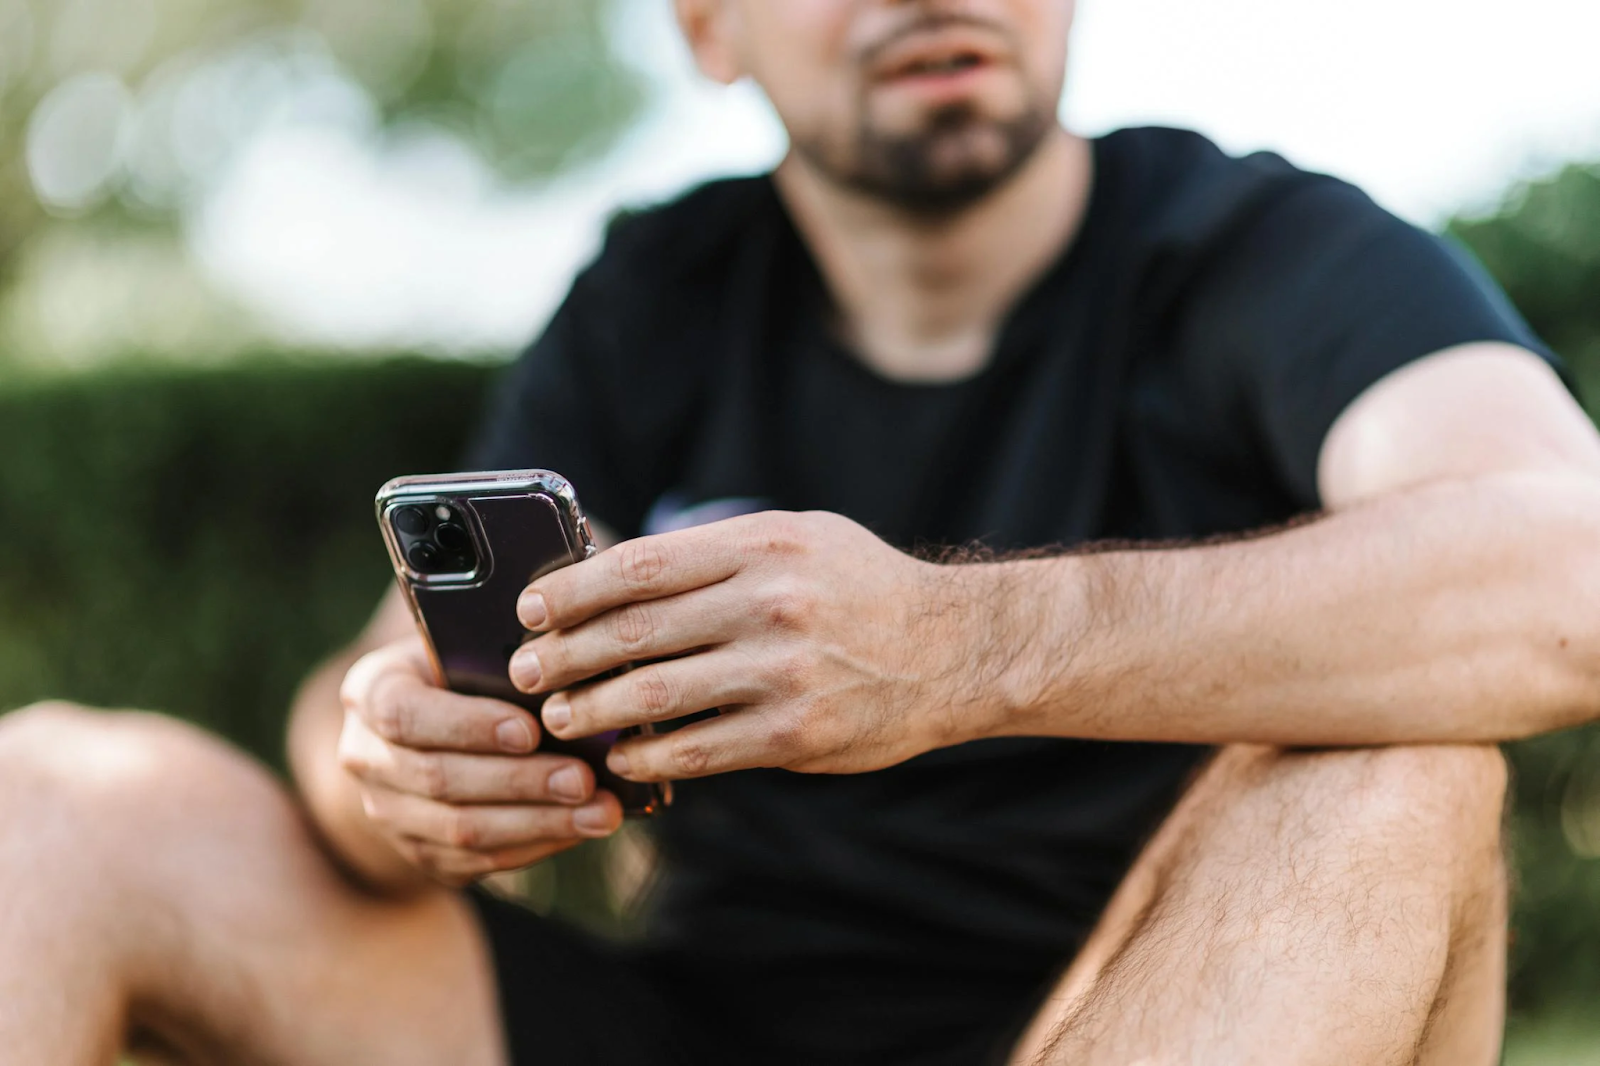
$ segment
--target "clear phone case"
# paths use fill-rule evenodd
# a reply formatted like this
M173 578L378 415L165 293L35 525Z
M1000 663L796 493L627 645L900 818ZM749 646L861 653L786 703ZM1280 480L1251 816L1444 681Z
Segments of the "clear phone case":
M507 701L538 715L545 696L523 694L512 685L508 672L509 657L531 636L518 621L515 603L533 579L594 554L597 548L572 486L559 475L545 469L401 477L386 483L376 498L377 517L401 588L426 643L440 683L455 692ZM544 733L538 751L580 757L593 768L598 786L616 794L628 814L652 814L671 801L671 784L640 784L617 777L606 768L604 758L619 734L611 733L576 741L562 741Z

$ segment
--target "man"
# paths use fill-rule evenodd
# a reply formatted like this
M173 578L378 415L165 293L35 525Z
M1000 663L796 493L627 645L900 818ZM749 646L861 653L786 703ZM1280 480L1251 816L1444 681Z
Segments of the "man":
M722 81L754 76L786 123L794 148L773 177L717 184L619 224L542 339L506 380L471 464L558 468L622 543L531 586L518 611L537 636L510 664L521 688L552 693L539 723L516 708L435 689L409 618L391 597L357 647L307 682L289 738L307 820L261 772L194 731L157 718L35 707L0 725L0 1046L4 1062L105 1063L127 1029L187 1059L271 1063L1492 1063L1498 1059L1507 906L1498 837L1505 769L1492 744L1600 714L1600 445L1538 342L1475 269L1341 183L1262 157L1234 161L1189 133L1136 129L1088 143L1056 125L1071 0L678 0L679 19L704 71ZM679 779L679 802L655 823L663 867L641 943L607 946L459 886L616 831L621 811L581 764L538 752L539 739L693 717L691 724L614 748L611 768L637 780ZM661 659L609 682L587 680L615 664Z

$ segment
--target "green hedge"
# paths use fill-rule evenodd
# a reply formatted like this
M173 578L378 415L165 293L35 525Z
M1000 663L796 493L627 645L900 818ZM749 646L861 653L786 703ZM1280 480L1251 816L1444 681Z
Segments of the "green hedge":
M0 629L0 707L57 695L102 705L159 707L215 728L281 767L282 715L297 682L317 659L353 635L385 589L389 573L372 514L372 498L383 481L395 474L447 469L486 387L480 367L412 361L368 364L289 363L278 360L216 371L136 370L8 383L0 387Z

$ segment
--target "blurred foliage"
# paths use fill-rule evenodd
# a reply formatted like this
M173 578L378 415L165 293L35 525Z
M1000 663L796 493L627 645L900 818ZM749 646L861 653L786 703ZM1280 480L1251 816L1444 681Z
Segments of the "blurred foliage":
M605 146L635 112L643 96L636 76L616 61L605 29L612 4L598 0L0 0L0 285L39 231L65 220L138 230L164 227L193 200L255 133L272 122L372 118L380 128L413 125L439 128L469 143L509 179L537 179Z
M1458 220L1450 224L1447 232L1470 248L1500 282L1537 332L1572 362L1581 375L1600 386L1600 165L1570 165L1552 176L1519 186L1498 213L1490 217ZM1585 392L1590 402L1600 402L1600 392L1588 387Z

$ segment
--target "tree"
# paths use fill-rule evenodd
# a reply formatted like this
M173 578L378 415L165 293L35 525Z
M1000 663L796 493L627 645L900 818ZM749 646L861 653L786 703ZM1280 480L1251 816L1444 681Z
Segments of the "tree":
M368 108L383 126L419 121L442 127L466 140L509 179L537 179L605 146L634 114L643 96L637 78L615 59L606 30L611 5L597 0L0 0L0 286L42 234L57 226L167 230L254 129L287 106Z

